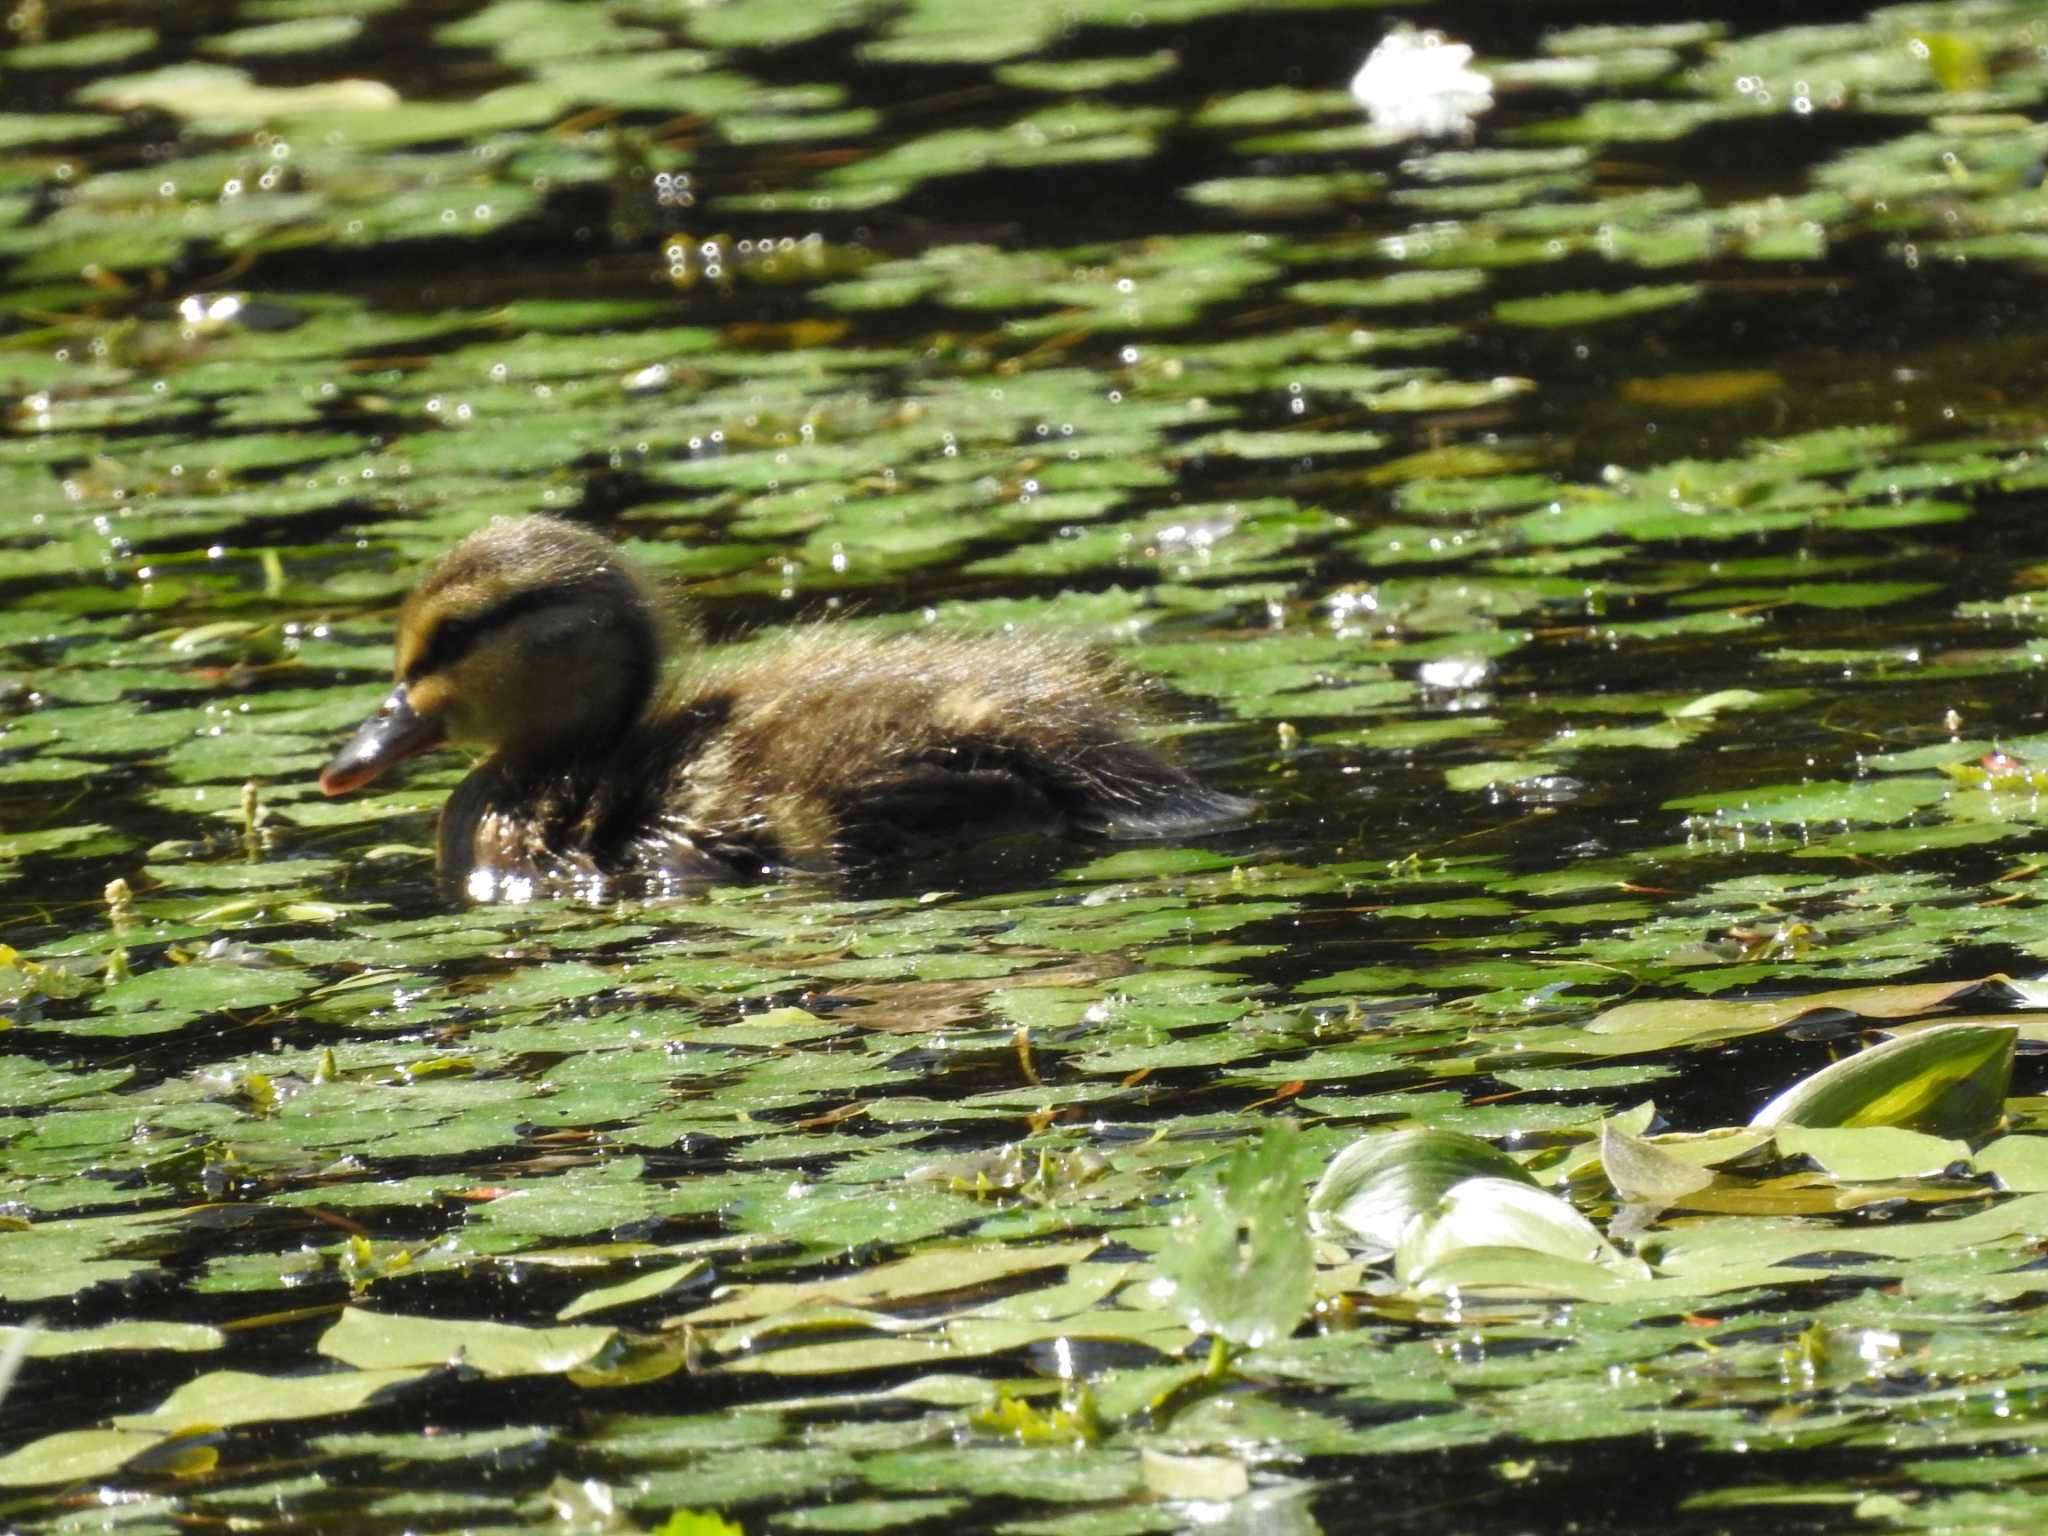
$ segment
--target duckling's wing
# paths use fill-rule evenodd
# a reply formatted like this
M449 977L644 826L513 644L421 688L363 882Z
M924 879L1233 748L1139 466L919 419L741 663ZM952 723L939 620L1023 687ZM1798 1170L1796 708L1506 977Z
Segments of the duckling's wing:
M1148 690L1137 679L1083 650L1030 637L860 636L828 624L788 637L771 649L689 677L663 713L711 720L681 771L674 802L700 827L742 829L787 864L891 863L940 843L955 845L1023 830L1086 835L1151 835L1242 814L1242 803L1203 788L1143 735Z
M858 796L840 809L838 856L855 864L899 861L905 856L984 837L1061 827L1067 819L1038 786L1001 767L962 767L945 761L907 763L864 786Z
M999 740L965 743L896 765L890 773L870 782L840 810L842 856L856 862L900 858L907 846L954 844L981 837L1035 831L1118 837L1156 836L1236 819L1250 809L1239 797L1207 789L1146 745L1110 739L1085 757L1055 758Z

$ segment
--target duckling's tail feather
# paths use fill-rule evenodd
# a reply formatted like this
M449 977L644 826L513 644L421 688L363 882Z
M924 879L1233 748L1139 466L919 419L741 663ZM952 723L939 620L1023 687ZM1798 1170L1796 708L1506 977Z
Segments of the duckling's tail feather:
M1172 796L1142 807L1116 811L1104 819L1099 829L1103 835L1115 838L1151 838L1202 830L1241 821L1251 813L1254 804L1248 798L1212 789L1190 780L1176 787Z

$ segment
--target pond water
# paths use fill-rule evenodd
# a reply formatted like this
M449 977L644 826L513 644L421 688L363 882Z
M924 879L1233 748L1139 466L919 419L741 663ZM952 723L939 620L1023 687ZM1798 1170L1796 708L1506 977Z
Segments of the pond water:
M2048 1143L2037 957L2047 950L2044 703L2048 15L2029 0L1910 5L1411 7L1401 18L1472 46L1469 65L1413 36L1408 74L1445 87L1370 117L1346 87L1396 21L1371 5L565 0L66 7L16 0L0 63L0 1005L0 1522L20 1531L1181 1531L2035 1530L2043 1521ZM1179 841L1003 844L867 883L794 880L652 898L466 905L435 880L433 816L466 765L444 752L343 801L317 793L319 766L386 688L395 604L427 560L491 516L563 514L619 537L730 645L784 620L1067 634L1163 680L1162 737L1253 814Z

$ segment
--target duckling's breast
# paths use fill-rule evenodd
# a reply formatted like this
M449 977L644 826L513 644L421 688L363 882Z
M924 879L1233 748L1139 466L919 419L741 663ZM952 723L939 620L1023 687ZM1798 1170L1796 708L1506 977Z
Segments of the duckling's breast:
M669 712L610 743L597 743L583 753L535 762L487 761L462 781L445 805L438 840L442 876L476 901L503 901L555 894L598 900L620 892L655 895L774 872L780 861L775 847L762 836L759 816L733 815L711 823L692 813L704 798L699 780L713 748L721 711L704 708Z

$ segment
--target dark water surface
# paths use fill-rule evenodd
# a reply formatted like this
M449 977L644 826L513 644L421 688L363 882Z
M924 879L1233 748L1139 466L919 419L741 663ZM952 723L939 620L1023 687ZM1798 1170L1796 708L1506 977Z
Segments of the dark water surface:
M249 0L176 10L15 6L0 65L0 1319L20 1362L0 1408L0 1525L24 1531L1025 1531L2038 1530L2048 1144L2030 985L2048 940L2041 768L2048 17L2034 4L1264 7L500 0L478 6ZM1255 813L1180 843L1007 842L877 880L469 906L435 880L432 817L464 766L444 752L356 799L322 800L318 767L386 688L395 605L425 561L491 516L546 511L604 528L682 591L718 643L790 620L1064 632L1161 678L1177 750ZM1299 1195L1347 1145L1423 1126L1510 1153L1547 1202L1465 1228L1431 1203L1392 1256ZM1900 1024L1988 1020L1982 1114L1867 1108L1812 1144L1744 1129L1764 1103ZM1397 19L1472 44L1493 96L1464 135L1373 125L1345 86ZM1650 1199L1634 1142L1709 1179Z

